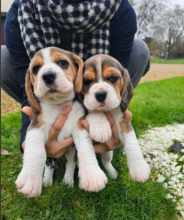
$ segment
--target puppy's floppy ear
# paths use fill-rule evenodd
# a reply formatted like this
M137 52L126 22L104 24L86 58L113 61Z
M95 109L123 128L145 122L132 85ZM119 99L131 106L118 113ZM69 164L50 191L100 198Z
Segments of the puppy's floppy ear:
M82 74L83 68L83 60L78 56L72 53L72 58L74 62L75 63L77 68L77 72L74 82L74 89L76 93L80 93L82 89L83 78Z
M122 66L122 70L121 73L122 71L123 81L123 88L121 93L122 97L120 107L123 113L128 107L128 105L133 95L133 87L128 71L124 68Z
M40 112L41 108L40 110L40 106L36 100L32 90L32 83L30 70L28 69L26 76L25 85L25 89L27 94L28 100L30 104L34 111Z

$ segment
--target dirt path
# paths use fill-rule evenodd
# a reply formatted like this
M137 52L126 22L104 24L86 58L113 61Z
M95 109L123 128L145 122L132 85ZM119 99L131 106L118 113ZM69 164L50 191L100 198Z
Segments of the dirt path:
M184 65L182 64L151 64L151 68L149 72L141 79L140 83L145 82L151 81L155 81L168 78L176 77L180 76L184 76Z
M180 76L184 76L184 65L168 64L152 64L151 66L151 70L141 79L140 83L145 82L158 80ZM16 102L10 97L2 90L1 91L1 114L3 115L11 112L15 112L21 109L21 108L20 104Z

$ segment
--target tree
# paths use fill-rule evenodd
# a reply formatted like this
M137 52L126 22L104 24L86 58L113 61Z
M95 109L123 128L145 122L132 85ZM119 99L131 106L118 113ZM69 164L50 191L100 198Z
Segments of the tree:
M148 47L150 52L150 55L159 56L160 56L160 46L158 41L157 43L157 40L151 37L146 37L142 40L144 40Z
M184 58L184 37L181 37L176 44L176 46L174 52L174 56L177 58Z
M169 58L174 51L176 47L179 43L184 37L184 9L180 8L179 4L174 7L174 9L170 9L166 10L163 16L157 20L157 26L156 24L154 28L155 32L155 36L161 40L165 43L165 59L169 59Z
M131 0L131 2L134 7L136 11L137 16L138 26L137 36L138 38L142 38L148 36L148 32L152 32L152 28L154 24L157 17L162 13L163 13L165 6L165 2L166 4L167 0Z

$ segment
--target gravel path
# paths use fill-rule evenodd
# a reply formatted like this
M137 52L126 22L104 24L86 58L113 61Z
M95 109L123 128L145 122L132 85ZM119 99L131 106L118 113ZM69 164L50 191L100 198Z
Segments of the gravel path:
M151 64L151 70L141 79L141 83L143 82L159 80L167 78L170 78L180 76L184 76L184 65L177 64ZM1 91L1 114L3 115L11 112L15 112L19 110L20 110L21 107L19 103L16 102L10 97L2 90Z

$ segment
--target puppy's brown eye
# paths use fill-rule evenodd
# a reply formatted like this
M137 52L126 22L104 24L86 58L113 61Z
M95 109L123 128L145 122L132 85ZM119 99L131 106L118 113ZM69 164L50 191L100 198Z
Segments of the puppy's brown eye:
M37 74L40 67L41 66L37 65L33 67L33 73L36 74Z
M94 80L87 79L83 79L83 83L85 86L89 86L92 82Z
M115 83L118 79L118 77L116 76L112 76L107 79L112 83Z
M60 60L56 63L62 68L67 68L68 66L69 65L67 61L63 60Z

